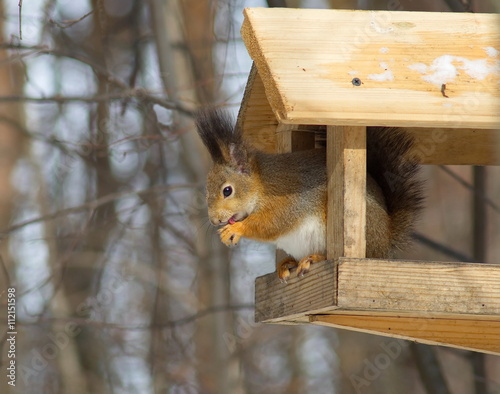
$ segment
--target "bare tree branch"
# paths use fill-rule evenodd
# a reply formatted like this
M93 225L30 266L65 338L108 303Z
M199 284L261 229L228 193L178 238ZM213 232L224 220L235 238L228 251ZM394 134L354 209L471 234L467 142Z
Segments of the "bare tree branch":
M438 167L467 189L471 191L480 198L489 206L496 212L500 213L500 207L495 202L488 198L484 191L476 189L473 185L465 180L446 166L441 165Z
M191 117L193 116L194 111L178 101L160 98L142 88L133 88L131 89L129 85L112 75L103 68L84 56L71 53L41 45L35 46L29 46L13 44L0 44L0 48L11 49L33 50L37 54L44 54L59 57L66 57L83 63L90 67L97 73L105 77L107 81L121 90L121 92L105 95L100 95L87 97L79 96L67 97L69 96L37 97L12 96L0 97L0 101L15 101L52 102L63 103L69 101L92 102L105 102L111 100L135 98L144 100L158 105L167 109L179 111L183 115Z
M106 195L102 197L78 206L59 210L51 214L41 216L18 223L13 225L0 233L0 238L5 236L10 233L24 227L32 224L54 219L60 217L87 210L93 210L101 206L118 199L132 195L137 195L153 193L158 193L180 189L198 187L200 185L190 184L182 184L178 185L162 185L143 190L123 191Z
M48 22L62 29L65 29L70 27L80 22L85 19L89 16L95 12L92 10L78 19L68 20L59 22L52 20L54 19L49 19Z
M469 357L472 367L474 378L474 384L475 394L482 394L488 392L487 386L487 382L485 358L485 354L476 352L470 352Z
M481 166L475 166L473 169L473 181L474 191L472 207L472 253L475 260L480 261L486 261L487 257L487 228L488 220L486 208L486 200L482 197L486 195L487 175L486 168ZM485 355L481 353L471 352L470 359L474 376L474 386L476 394L487 393L487 372L485 362Z
M18 5L18 16L19 34L19 39L22 40L22 0L19 0Z
M460 0L444 0L444 1L448 6L452 12L470 12L470 11L466 5Z
M420 233L413 232L412 236L415 240L426 246L458 261L467 262L471 262L475 260L471 257L466 255L438 242L434 241L428 237Z
M70 322L80 325L92 326L102 328L107 328L121 330L149 330L155 328L163 329L166 328L173 328L188 324L205 317L217 313L244 310L252 310L256 306L253 304L238 304L234 305L229 304L225 305L220 305L209 307L193 314L180 319L173 320L163 323L158 323L130 325L124 325L94 320L86 318L76 318L70 317L66 318L60 317L47 317L43 316L35 322L27 322L17 321L16 324L20 326L30 326L39 324L41 322L48 322L64 324ZM0 322L6 321L5 317L0 317Z
M412 342L410 345L411 350L423 383L428 394L451 394L448 388L438 360L435 354L434 348L428 345L424 345Z
M135 98L145 100L167 109L176 110L186 115L193 116L193 111L176 102L166 99L156 97L145 90L140 88L136 88L123 91L118 93L85 97L83 96L67 96L33 97L16 95L10 96L0 96L0 102L18 102L51 103L56 103L63 104L69 102L82 102L87 103L108 102L116 100L121 100Z
M6 288L12 287L11 286L11 281L9 273L3 257L0 253L0 266L5 276L6 286L7 284ZM3 294L3 292L0 293L0 299Z
M278 7L285 8L287 7L286 0L267 0L267 3L269 8Z

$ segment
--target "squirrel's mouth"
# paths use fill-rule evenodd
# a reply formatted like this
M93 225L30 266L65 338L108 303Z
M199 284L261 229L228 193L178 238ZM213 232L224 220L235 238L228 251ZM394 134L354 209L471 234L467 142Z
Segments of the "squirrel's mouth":
M248 215L244 214L240 216L240 214L236 213L238 214L235 214L231 217L228 219L227 223L232 225L233 224L240 221L244 220Z

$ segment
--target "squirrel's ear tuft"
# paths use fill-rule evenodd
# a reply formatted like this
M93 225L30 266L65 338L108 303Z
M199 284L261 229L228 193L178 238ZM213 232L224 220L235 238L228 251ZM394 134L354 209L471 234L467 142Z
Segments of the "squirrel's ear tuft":
M207 107L197 111L195 118L198 133L204 144L207 148L212 158L215 163L226 163L234 167L241 172L247 172L248 165L247 156L247 151L243 143L239 130L234 128L232 119L225 111L211 107Z
M223 141L228 139L232 133L232 126L230 121L227 116L221 111L215 108L207 107L197 111L195 115L195 121L198 133L214 162L220 163L225 161L222 150L224 143Z

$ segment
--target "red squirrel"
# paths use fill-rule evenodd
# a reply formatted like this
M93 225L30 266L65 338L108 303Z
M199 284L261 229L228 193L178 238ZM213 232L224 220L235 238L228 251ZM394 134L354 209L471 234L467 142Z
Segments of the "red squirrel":
M326 260L326 203L327 199L326 154L324 148L280 154L267 154L253 148L244 141L241 130L235 126L226 112L213 108L199 110L196 116L197 130L213 161L213 165L208 174L207 189L208 216L213 226L221 226L219 233L221 241L228 246L236 245L241 237L273 243L290 256L277 264L278 277L283 281L287 280L294 269L299 277L307 272L311 263ZM418 178L419 163L411 154L413 139L398 128L370 128L367 132L366 239L366 256L373 258L390 258L396 249L403 249L408 246L413 228L422 207L423 196L422 183Z

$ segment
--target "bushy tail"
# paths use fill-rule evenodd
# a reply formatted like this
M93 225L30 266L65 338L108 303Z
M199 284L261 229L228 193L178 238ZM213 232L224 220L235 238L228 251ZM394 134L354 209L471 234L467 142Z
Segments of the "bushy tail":
M400 129L370 127L367 131L367 170L381 188L386 202L387 209L391 219L391 236L393 249L404 249L410 241L414 226L423 207L423 183L418 176L420 166L416 155L410 153L414 142L411 136Z

